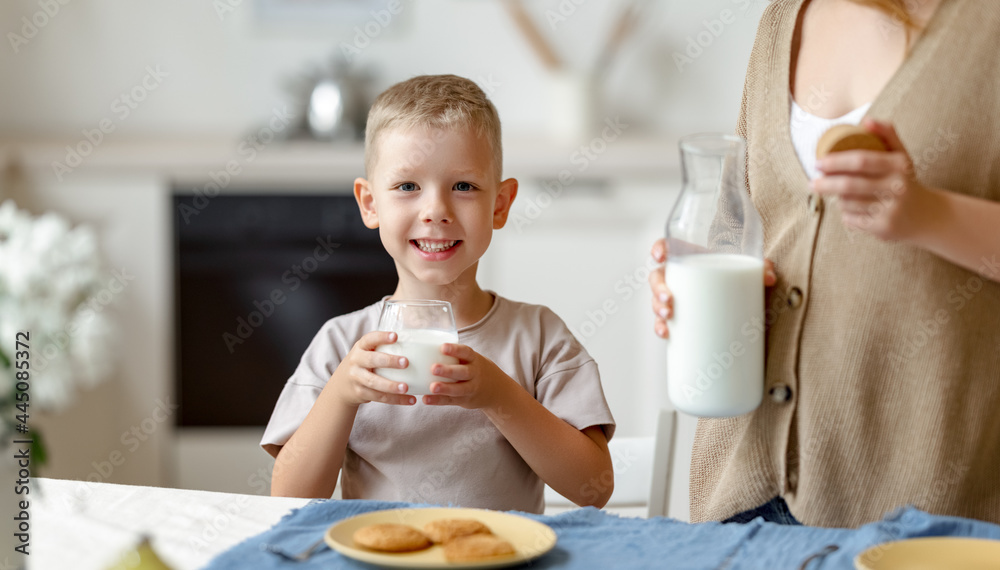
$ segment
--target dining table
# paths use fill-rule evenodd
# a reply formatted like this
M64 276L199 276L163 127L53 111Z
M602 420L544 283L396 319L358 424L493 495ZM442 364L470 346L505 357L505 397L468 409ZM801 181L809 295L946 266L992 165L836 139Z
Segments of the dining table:
M389 509L415 509L431 505L363 500L301 499L43 478L33 479L31 552L28 567L35 569L105 570L146 537L157 554L172 570L301 569L374 568L329 548L321 541L331 525L350 518ZM623 517L587 506L554 515L511 513L545 524L555 532L554 547L522 567L545 569L609 568L740 569L798 569L813 570L854 568L854 558L862 551L910 538L945 536L1000 540L1000 525L965 518L934 515L912 507L902 507L873 522L855 529L781 525L758 519L743 524L703 523L693 524L669 518ZM303 562L293 561L289 557L319 543L313 555Z

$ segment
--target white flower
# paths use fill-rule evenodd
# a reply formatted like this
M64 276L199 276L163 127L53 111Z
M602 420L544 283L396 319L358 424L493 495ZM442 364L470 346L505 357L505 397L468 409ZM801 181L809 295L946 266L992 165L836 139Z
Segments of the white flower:
M13 369L9 367L0 366L0 399L4 399L14 392L15 385L15 378Z
M19 212L15 203L11 200L5 200L0 206L0 235L8 233L8 229L12 226L14 219L18 216Z
M110 320L105 312L81 311L74 318L77 327L73 342L70 347L70 352L80 374L80 382L87 388L92 387L106 377L110 375L114 358L111 349L113 345L114 331Z
M70 403L75 395L73 384L74 380L74 370L61 351L56 357L47 361L41 370L45 373L36 373L30 387L31 399L32 404L46 410L62 410Z
M9 200L0 205L0 339L13 339L19 331L29 331L33 374L31 385L32 403L43 409L59 411L72 401L78 385L90 387L109 375L112 363L110 352L112 328L107 311L96 312L87 307L90 297L98 292L107 276L103 274L98 241L93 231L84 225L72 229L67 221L51 212L34 219ZM10 360L13 356L5 341L0 348ZM5 377L0 377L0 390L4 385Z

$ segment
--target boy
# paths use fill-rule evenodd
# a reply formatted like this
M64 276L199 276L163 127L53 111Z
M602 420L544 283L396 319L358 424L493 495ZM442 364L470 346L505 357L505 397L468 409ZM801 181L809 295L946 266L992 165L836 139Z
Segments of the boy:
M380 345L395 342L395 333L375 331L382 303L325 322L282 392L260 445L276 458L270 492L279 496L331 497L341 467L343 497L418 502L540 513L543 509L543 481L577 504L603 507L612 492L613 474L607 443L615 427L603 394L596 364L557 316L545 307L517 303L480 288L476 281L478 261L490 243L493 230L503 228L518 187L516 179L501 180L500 122L493 105L472 81L450 75L416 77L391 87L377 98L368 117L365 148L367 179L356 179L354 191L365 225L380 232L382 243L395 261L399 282L392 299L445 299L452 303L461 344L443 344L441 353L458 358L458 365L435 364L431 372L440 378L419 406L405 386L375 375L375 368L406 368L406 359L374 351Z

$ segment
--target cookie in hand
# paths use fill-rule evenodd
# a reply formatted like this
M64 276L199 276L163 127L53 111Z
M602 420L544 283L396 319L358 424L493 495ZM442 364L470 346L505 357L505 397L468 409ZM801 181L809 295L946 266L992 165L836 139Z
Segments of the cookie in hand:
M827 130L820 138L817 143L816 156L818 160L831 153L849 150L862 150L887 151L886 147L878 137L859 126L843 124L834 126Z

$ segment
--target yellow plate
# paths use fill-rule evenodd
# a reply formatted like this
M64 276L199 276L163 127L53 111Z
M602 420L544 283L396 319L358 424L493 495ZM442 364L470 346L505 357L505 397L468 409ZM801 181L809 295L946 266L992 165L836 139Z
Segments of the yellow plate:
M497 568L515 565L540 557L555 546L557 539L555 532L547 525L525 517L503 512L478 509L456 508L419 508L376 511L355 516L339 522L328 529L324 539L328 545L345 556L361 561L386 567L463 569L468 568ZM420 530L430 521L449 518L469 518L477 520L488 526L495 535L511 543L517 552L514 556L475 562L447 562L442 547L436 545L422 551L395 554L376 552L355 545L352 537L355 531L368 525L384 523L394 523L410 525Z
M855 558L855 565L858 570L896 570L900 569L913 570L1000 570L1000 541L983 539L952 537L926 537L886 543L869 548Z

